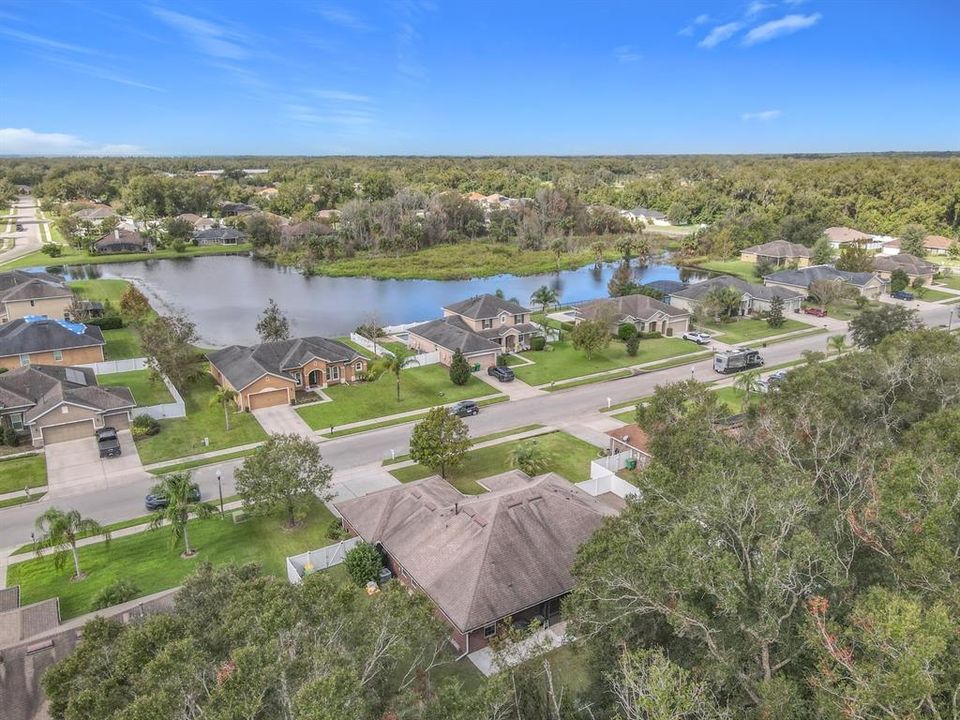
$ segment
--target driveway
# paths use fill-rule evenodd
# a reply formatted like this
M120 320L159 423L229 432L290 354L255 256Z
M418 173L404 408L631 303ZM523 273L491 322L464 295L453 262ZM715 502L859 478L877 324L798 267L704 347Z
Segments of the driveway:
M254 416L268 434L293 434L312 440L316 440L316 434L295 411L292 405L284 404L252 411Z
M50 498L61 497L106 488L135 480L141 480L150 476L144 470L130 431L124 429L118 433L122 452L121 457L101 459L95 439L91 438L49 444L44 447Z

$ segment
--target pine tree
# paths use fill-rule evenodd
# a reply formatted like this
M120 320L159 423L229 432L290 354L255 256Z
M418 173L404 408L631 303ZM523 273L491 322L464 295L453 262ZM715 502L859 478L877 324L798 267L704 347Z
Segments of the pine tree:
M449 376L452 383L459 386L465 385L469 380L471 372L471 367L460 349L457 349L453 356L449 370Z
M783 299L778 295L773 298L771 303L771 307L767 317L767 323L770 328L780 328L785 324L785 320L783 312Z

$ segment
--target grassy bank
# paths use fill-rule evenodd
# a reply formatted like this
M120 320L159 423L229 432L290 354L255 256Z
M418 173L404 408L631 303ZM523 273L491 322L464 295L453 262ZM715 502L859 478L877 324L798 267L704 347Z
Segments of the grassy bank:
M1 265L4 270L29 267L53 267L66 265L132 262L136 261L217 255L242 254L249 253L253 248L249 243L230 247L218 246L187 246L181 254L171 249L163 249L148 253L95 254L66 245L62 245L63 251L61 257L53 258L39 251Z
M74 280L67 284L81 298L103 303L110 302L116 312L120 312L120 299L130 284L128 281L119 279ZM143 356L138 328L134 325L126 324L121 328L102 331L106 342L105 355L108 360L119 360L139 357ZM151 310L147 320L154 316L155 312Z
M731 275L752 283L762 283L762 279L757 276L755 272L756 265L755 264L737 260L711 260L705 259L694 259L688 262L684 263L685 266L695 270L703 270Z

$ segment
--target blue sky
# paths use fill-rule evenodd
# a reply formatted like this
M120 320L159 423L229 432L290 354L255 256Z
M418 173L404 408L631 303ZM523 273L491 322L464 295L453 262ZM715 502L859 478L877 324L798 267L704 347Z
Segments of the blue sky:
M889 151L893 150L960 150L960 3L950 0L924 2L780 0L745 2L454 2L410 0L375 2L267 0L250 1L0 0L0 153L87 154L581 154Z

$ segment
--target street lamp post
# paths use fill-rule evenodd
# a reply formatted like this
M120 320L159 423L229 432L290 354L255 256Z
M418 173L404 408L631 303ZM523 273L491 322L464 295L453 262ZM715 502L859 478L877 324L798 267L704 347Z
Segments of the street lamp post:
M218 469L216 475L218 483L220 510L221 516L225 515L224 514L224 508L222 488L222 474L220 469Z

